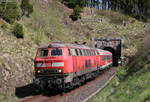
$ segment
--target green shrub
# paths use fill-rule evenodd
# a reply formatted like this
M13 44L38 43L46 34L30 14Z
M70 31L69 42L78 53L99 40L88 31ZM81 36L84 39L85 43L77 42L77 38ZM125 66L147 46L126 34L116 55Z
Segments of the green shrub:
M21 5L22 12L22 16L24 16L24 15L28 17L29 17L29 16L33 11L33 7L29 2L29 0L22 0Z
M10 23L12 23L16 20L19 20L20 18L20 10L16 1L14 0L11 1L13 2L1 2L0 5L0 17L4 19L6 21Z
M24 34L23 27L21 24L17 23L15 23L13 30L13 34L18 38L24 38Z
M81 14L80 16L81 11L81 7L78 5L74 8L73 19L74 20L76 20L81 18Z
M85 0L63 0L68 7L74 9L78 4L80 7L84 7L88 2Z

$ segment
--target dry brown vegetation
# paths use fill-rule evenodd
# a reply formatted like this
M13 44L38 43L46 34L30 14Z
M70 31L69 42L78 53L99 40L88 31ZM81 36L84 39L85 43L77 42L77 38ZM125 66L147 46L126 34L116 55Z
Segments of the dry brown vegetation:
M144 45L145 51L150 52L150 32L146 32L146 34L144 40Z

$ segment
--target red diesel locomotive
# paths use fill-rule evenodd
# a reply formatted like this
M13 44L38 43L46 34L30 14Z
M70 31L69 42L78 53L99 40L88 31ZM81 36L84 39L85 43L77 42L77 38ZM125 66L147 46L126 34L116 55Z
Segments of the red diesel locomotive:
M79 85L86 80L92 77L95 77L100 70L102 70L112 65L112 53L110 52L94 48L91 48L84 45L75 44L61 43L50 43L49 45L43 46L39 48L38 49L36 56L34 60L35 66L35 75L34 84L41 90L42 90L48 87L49 88L60 88L58 89L69 88L78 85Z

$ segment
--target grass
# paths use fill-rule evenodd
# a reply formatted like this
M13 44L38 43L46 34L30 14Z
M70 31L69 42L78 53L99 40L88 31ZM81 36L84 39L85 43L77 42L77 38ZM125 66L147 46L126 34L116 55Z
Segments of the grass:
M0 95L0 102L17 102L17 98L13 96L8 96L1 94Z
M149 100L150 92L150 84L149 86L150 82L149 83L150 75L150 64L144 67L147 67L147 69L144 69L140 71L136 74L132 76L129 77L126 81L120 82L118 78L119 77L115 77L111 82L111 84L110 82L106 88L105 88L99 93L90 100L87 102L147 102L144 100ZM117 70L120 71L125 70L120 68L120 69Z
M26 26L29 30L31 27L34 31L32 32L35 32L33 36L36 43L38 42L40 37L38 39L37 35L42 36L42 38L41 38L39 43L42 42L46 43L45 41L49 42L52 41L62 41L69 42L73 41L74 34L73 34L71 29L69 29L71 28L67 26L63 23L65 22L64 17L64 13L62 12L60 12L60 10L53 7L54 6L56 6L55 2L54 2L50 4L45 5L45 7L42 7L42 3L41 5L38 1L34 0L32 2L34 7L34 11L32 15L31 16L30 22L32 22L33 23L29 25L29 24ZM39 32L41 33L38 33ZM36 33L38 34L35 34ZM47 38L49 39L46 39Z
M87 102L107 102L107 98L114 90L118 83L118 81L117 77L114 77L110 83L108 84L106 88L102 89L102 91L96 95L91 99Z
M118 24L122 25L124 21L125 22L129 22L131 17L128 16L120 13L119 12L111 11L102 10L98 10L97 12L99 16L100 15L106 17L108 17L110 19L110 23ZM131 19L133 20L135 19ZM134 21L132 21L132 22L133 22Z

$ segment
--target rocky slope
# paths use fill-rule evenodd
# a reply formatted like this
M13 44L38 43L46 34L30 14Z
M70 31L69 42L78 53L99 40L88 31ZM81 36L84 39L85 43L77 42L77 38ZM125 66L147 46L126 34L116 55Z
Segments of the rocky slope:
M5 31L4 32L1 28L0 36L0 100L2 100L1 98L5 98L5 96L10 97L10 96L14 96L15 91L16 87L20 86L25 85L31 82L33 77L33 60L37 46L34 42L24 39L18 39L13 36L12 33Z

